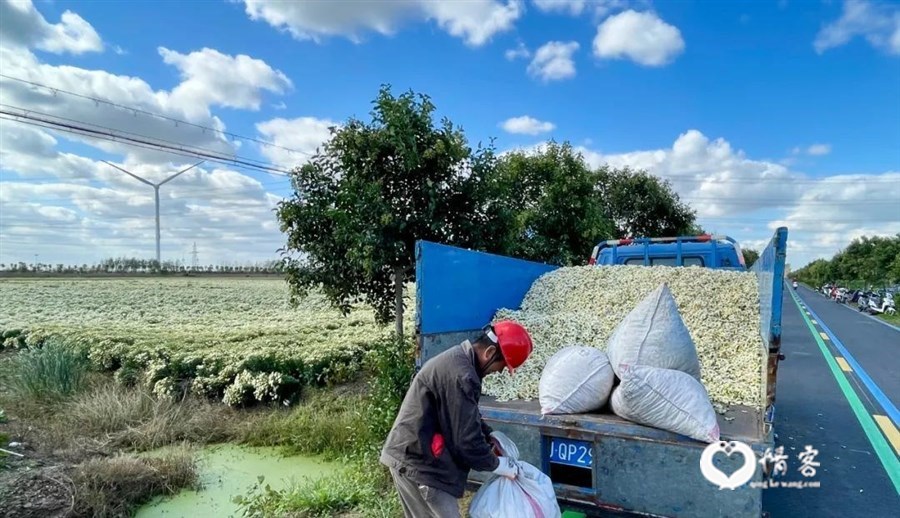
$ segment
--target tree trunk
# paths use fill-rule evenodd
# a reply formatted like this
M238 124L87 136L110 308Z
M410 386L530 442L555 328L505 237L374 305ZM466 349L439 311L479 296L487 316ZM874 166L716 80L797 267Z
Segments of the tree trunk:
M402 267L395 267L394 272L395 294L395 329L397 337L402 340L403 336L403 271Z

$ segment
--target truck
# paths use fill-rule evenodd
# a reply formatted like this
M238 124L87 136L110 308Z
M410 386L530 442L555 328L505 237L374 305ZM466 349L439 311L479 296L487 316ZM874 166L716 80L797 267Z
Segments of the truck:
M770 476L768 465L756 470L750 482L736 489L722 489L703 477L699 460L707 444L667 431L630 422L610 413L597 413L541 416L538 401L500 401L484 395L479 404L483 420L495 430L503 432L517 444L521 459L539 468L551 478L561 508L576 510L590 516L631 515L704 518L763 516L762 495L765 480ZM416 364L418 368L434 356L466 340L475 340L499 308L517 309L536 278L559 267L551 265L424 241L416 244ZM782 303L787 235L787 228L779 227L751 270L756 274L759 289L761 346L765 352L760 367L761 381L766 387L758 408L734 406L718 417L722 442L738 441L749 446L758 458L774 448L775 389L780 353ZM635 264L626 262L638 256L644 265L702 266L687 259L691 254L703 258L704 267L746 269L738 244L722 236L702 236L691 238L649 239L600 243L589 260L599 268L612 264ZM745 464L741 455L719 455L714 464L725 473L732 473ZM485 482L489 474L472 471L469 482L473 488Z

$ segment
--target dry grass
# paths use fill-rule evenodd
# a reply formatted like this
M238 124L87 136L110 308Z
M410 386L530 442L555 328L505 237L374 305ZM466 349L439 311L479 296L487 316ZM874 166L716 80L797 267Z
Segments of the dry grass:
M95 458L76 466L72 478L74 486L74 512L76 516L109 517L131 516L135 508L155 496L173 494L184 488L197 488L198 478L193 452L185 446L167 452L160 456L150 458L123 455L107 458Z
M47 436L44 442L68 448L103 450L120 449L144 451L183 441L201 444L225 441L231 438L235 425L245 418L238 412L223 405L188 397L178 400L156 398L145 390L138 388L127 388L108 382L78 396L58 407L56 414L47 427Z

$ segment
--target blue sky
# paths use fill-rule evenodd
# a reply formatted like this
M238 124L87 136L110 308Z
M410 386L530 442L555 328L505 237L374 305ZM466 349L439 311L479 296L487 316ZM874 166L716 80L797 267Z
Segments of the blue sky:
M9 75L204 125L220 125L232 133L269 140L302 153L288 154L247 141L238 145L187 134L141 116L123 118L74 98L53 101L28 98L15 80L0 81L0 99L12 106L33 102L50 114L76 113L84 121L124 131L158 133L203 146L231 146L233 152L290 167L303 160L328 133L323 128L352 116L365 117L381 83L430 95L441 113L463 127L473 144L493 137L499 150L536 147L549 138L572 141L592 163L639 166L667 179L697 210L704 225L758 247L779 223L792 229L791 260L798 266L818 256L829 256L857 235L900 231L900 4L868 1L690 1L482 0L423 3L417 0L293 4L260 0L183 2L79 2L3 0L2 69ZM82 262L118 254L147 255L153 251L152 228L143 219L153 209L145 190L96 160L103 158L156 178L189 164L184 159L144 153L3 120L0 129L1 260L31 260L35 252L53 262ZM207 164L173 182L162 213L182 223L164 229L164 255L179 259L194 241L207 261L266 259L282 243L269 210L287 191L285 181L260 173ZM246 207L233 222L234 206Z

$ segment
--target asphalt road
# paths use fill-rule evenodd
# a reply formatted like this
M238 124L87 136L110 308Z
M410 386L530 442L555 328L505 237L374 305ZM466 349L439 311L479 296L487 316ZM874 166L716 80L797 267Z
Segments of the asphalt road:
M900 440L891 418L893 406L900 401L900 332L841 306L802 286L796 293L809 310L799 308L789 291L784 296L782 350L786 357L779 367L776 397L776 446L783 446L789 470L779 478L788 481L819 481L820 487L765 489L764 508L773 517L796 517L849 516L884 517L900 515L899 471ZM818 450L816 474L808 479L797 470L803 465L797 456L808 446Z

